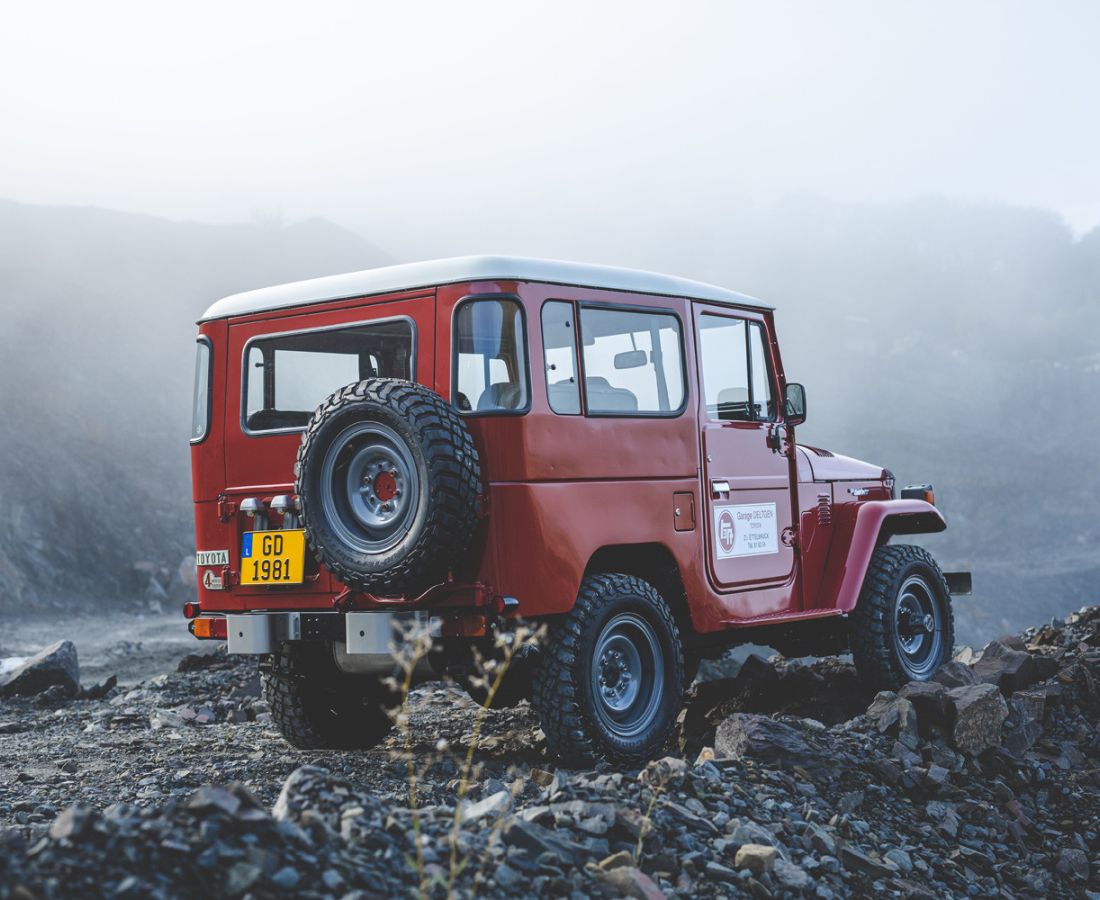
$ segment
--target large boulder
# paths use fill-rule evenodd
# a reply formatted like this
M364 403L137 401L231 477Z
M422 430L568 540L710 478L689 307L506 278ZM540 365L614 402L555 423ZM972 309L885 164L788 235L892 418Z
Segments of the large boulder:
M978 681L997 685L1006 696L1035 684L1039 680L1040 674L1032 655L1025 650L1020 642L1001 639L990 642L983 651L981 658L973 667L973 671Z
M1008 715L1008 707L998 687L992 684L977 684L951 689L947 695L951 713L952 729L951 738L955 747L963 752L975 755L1000 743L1002 726Z
M909 701L916 710L921 735L927 737L935 730L940 732L946 725L948 715L947 688L941 683L929 681L930 682L911 682L903 686L898 693L899 697Z
M76 648L72 641L56 642L0 676L0 697L23 696L38 694L55 685L59 686L70 696L75 696L80 691L79 668Z
M977 683L978 679L970 665L958 660L951 660L940 667L933 676L932 680L950 689Z
M736 759L753 758L768 760L785 760L789 762L803 761L811 752L811 748L796 729L767 716L742 713L735 713L724 720L717 728L714 747L716 755L720 758Z

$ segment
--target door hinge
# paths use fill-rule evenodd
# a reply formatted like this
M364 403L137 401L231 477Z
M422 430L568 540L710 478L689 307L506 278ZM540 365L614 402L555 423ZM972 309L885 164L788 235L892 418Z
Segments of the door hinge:
M217 504L218 514L221 521L225 522L229 521L233 517L237 510L237 504L223 495L218 497Z

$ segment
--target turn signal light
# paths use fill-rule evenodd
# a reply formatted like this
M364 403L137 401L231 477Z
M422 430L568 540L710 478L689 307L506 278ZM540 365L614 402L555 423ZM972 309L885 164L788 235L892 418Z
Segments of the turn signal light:
M930 484L922 484L918 485L910 485L903 488L901 494L901 499L915 499L922 500L932 505L935 505L935 498L933 486Z
M227 640L227 620L222 617L215 618L209 617L193 619L189 624L189 629L193 636L201 640Z
M441 637L483 637L489 633L489 623L487 615L472 613L458 613L441 617Z

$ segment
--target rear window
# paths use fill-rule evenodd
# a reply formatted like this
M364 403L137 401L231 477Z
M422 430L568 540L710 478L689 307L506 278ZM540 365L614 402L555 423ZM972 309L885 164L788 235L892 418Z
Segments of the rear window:
M674 314L583 306L580 312L585 396L589 413L634 416L657 415L678 415L684 406L685 386L680 321Z
M336 329L289 334L254 339L246 346L243 391L243 428L250 433L295 430L303 428L318 405L338 388L372 377L391 377L413 380L414 335L412 321L401 319L348 326Z

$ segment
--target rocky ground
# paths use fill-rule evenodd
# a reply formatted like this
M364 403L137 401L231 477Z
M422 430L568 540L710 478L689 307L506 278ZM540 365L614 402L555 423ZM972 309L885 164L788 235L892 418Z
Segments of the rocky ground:
M480 742L474 737L480 709L455 687L431 683L413 691L407 740L399 730L375 751L314 753L291 750L273 729L252 662L215 654L186 657L174 670L111 687L101 668L80 690L66 677L65 650L56 651L57 685L26 696L12 688L13 669L1 675L0 738L0 898L70 897L285 896L367 897L400 895L627 896L1099 896L1100 834L1100 607L961 655L930 683L871 698L861 691L850 665L836 658L804 663L749 659L731 679L721 667L709 667L710 681L696 685L670 755L639 772L561 770L547 758L542 735L527 705L486 713ZM467 751L476 743L476 767L466 792L462 777ZM416 794L410 797L410 757Z

